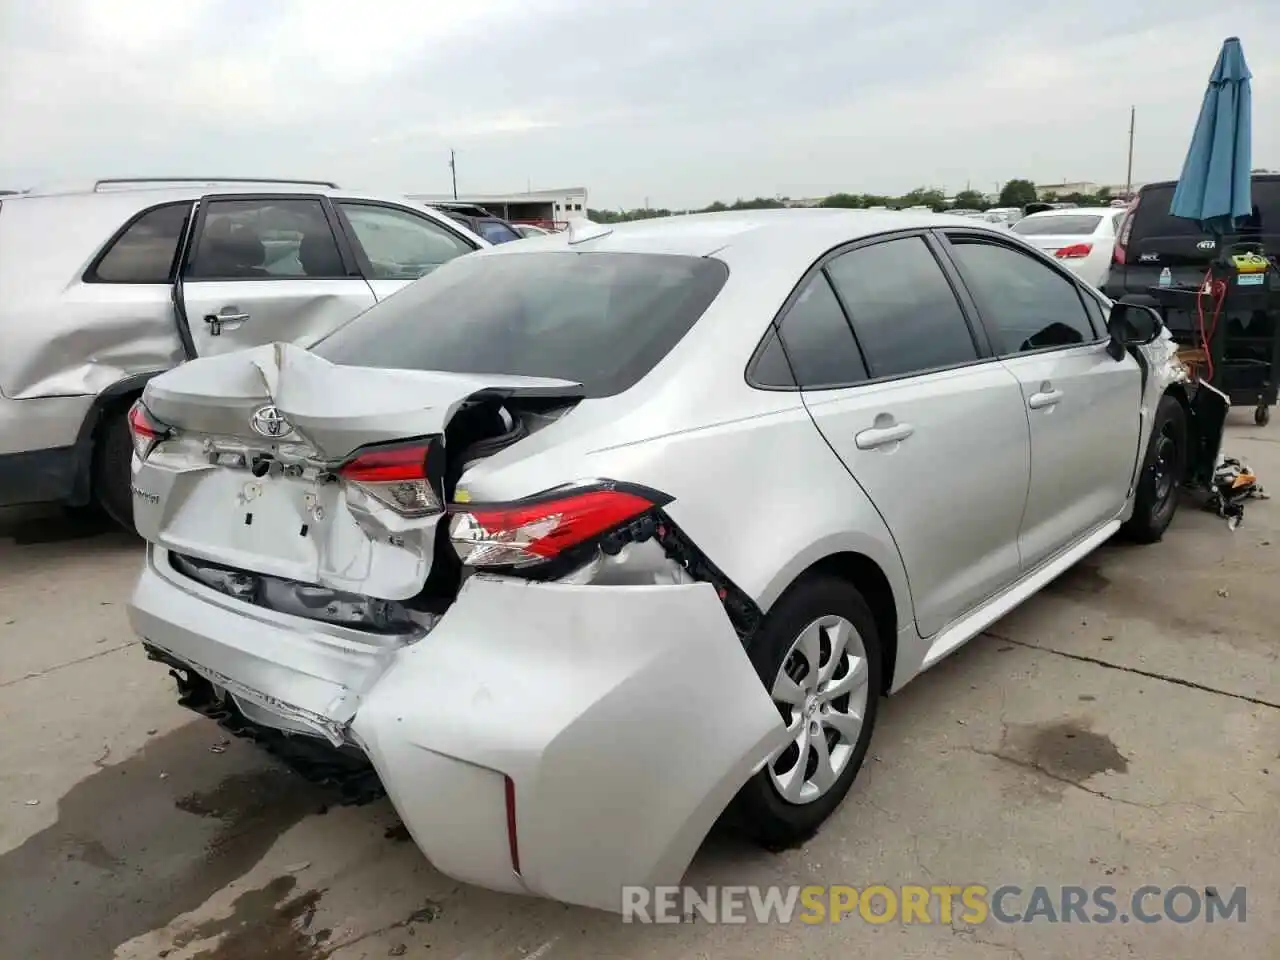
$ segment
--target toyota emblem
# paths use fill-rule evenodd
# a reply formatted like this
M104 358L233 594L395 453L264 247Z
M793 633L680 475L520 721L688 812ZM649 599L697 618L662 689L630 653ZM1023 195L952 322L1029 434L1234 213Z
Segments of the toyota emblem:
M254 411L250 418L250 425L253 430L260 435L268 438L277 439L285 436L292 432L293 427L275 405L266 405Z

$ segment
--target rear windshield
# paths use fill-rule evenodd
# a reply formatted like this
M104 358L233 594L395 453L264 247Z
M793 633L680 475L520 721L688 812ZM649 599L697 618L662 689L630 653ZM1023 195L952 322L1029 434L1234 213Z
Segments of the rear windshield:
M581 382L590 398L618 394L640 380L692 327L724 286L729 271L721 261L698 257L626 253L549 252L461 257L449 262L353 319L315 346L314 352L335 363L373 367L550 377Z
M1196 222L1173 217L1168 213L1174 192L1174 184L1145 188L1140 195L1140 202L1135 215L1131 242L1154 237L1189 237L1200 238L1206 235ZM1253 208L1252 215L1241 224L1237 231L1239 235L1258 234L1274 234L1280 231L1280 181L1268 180L1262 181L1256 180L1252 182Z
M1091 235L1096 229L1103 218L1099 215L1048 215L1036 216L1018 221L1011 228L1016 233L1028 236L1055 235Z

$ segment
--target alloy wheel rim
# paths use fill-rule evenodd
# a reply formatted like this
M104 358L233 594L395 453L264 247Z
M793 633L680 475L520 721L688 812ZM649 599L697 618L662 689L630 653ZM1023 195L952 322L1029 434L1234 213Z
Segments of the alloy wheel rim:
M815 620L805 627L791 644L769 692L787 727L787 741L770 755L767 766L772 781L780 796L792 804L808 804L827 794L850 763L863 726L869 694L867 657L862 638L850 620L831 614Z

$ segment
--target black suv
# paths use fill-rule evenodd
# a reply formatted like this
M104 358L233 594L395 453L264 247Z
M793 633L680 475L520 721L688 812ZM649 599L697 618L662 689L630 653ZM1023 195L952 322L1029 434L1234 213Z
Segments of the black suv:
M435 202L432 206L492 244L497 244L522 239L521 235L507 222L479 205L465 203Z
M1168 181L1143 186L1120 227L1114 250L1112 264L1102 290L1109 298L1157 306L1148 288L1159 285L1161 273L1168 268L1172 284L1199 285L1219 251L1215 240L1193 222L1172 217L1169 212L1176 182ZM1226 359L1232 370L1230 381L1221 383L1235 403L1252 402L1255 395L1272 398L1275 387L1276 319L1263 313L1238 314L1228 309L1222 317L1228 337ZM1259 244L1270 254L1280 253L1280 175L1254 175L1252 179L1253 213L1236 231L1222 238L1226 248L1240 243ZM1179 343L1199 346L1199 319L1193 309L1169 309L1165 315L1170 332ZM1269 420L1269 413L1260 401L1258 422Z
M1170 270L1172 284L1198 284L1218 252L1215 242L1193 222L1171 217L1169 210L1176 182L1170 181L1143 186L1121 226L1114 249L1113 262L1102 291L1112 299L1156 305L1146 288L1158 285L1160 275L1166 267ZM1261 243L1272 254L1280 252L1280 175L1254 175L1253 180L1253 214L1239 231L1224 238L1224 244Z

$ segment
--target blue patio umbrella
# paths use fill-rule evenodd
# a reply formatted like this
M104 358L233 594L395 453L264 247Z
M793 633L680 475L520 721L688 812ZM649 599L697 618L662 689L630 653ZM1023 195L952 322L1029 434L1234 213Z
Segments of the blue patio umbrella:
M1209 80L1191 144L1171 202L1170 215L1198 222L1205 231L1221 238L1252 212L1250 175L1251 161L1251 77L1239 39L1232 36L1224 42Z

